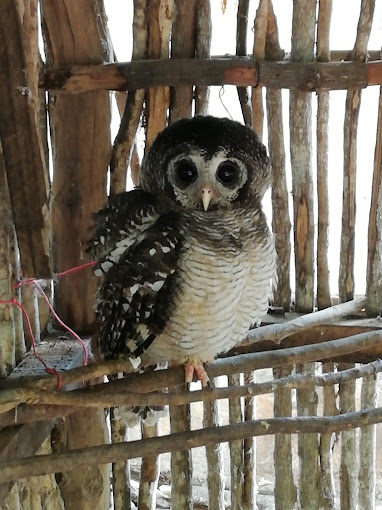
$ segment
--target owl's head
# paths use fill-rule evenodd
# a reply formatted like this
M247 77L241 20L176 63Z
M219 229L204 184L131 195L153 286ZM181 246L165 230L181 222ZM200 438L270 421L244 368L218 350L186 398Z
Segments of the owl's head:
M237 122L224 118L217 118L210 116L199 116L192 118L186 118L175 122L160 133L152 145L142 167L140 183L143 189L169 200L188 209L198 209L207 211L238 206L251 200L259 203L269 185L270 173L266 149L252 129Z

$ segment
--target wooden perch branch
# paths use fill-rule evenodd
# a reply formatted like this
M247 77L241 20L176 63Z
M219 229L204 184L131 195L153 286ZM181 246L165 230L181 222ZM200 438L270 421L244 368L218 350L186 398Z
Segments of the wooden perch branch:
M205 390L192 396L186 392L174 397L154 393L145 396L144 393L155 392L156 390L183 384L184 378L183 368L179 367L161 371L149 372L142 374L130 374L124 379L115 381L106 385L96 386L68 393L63 393L33 388L29 386L16 387L8 386L0 392L0 404L6 410L18 403L25 402L37 404L42 403L73 406L84 405L88 406L133 405L160 405L166 403L182 404L193 401L219 398L233 398L238 396L233 390L223 389ZM382 331L364 333L328 342L274 351L239 355L231 358L219 359L206 365L206 370L210 378L222 375L230 375L241 372L249 372L256 369L288 365L322 359L332 359L346 352L352 352L381 343ZM367 365L363 372L358 369L352 369L351 374L364 374L369 375L374 370L379 370L379 361L377 364ZM254 386L250 385L236 390L240 395L247 396L263 386ZM318 384L321 379L315 379L313 383ZM233 392L231 397L229 392Z
M284 324L270 325L250 331L246 340L253 343L271 339L273 342L278 343L284 338L294 333L322 324L334 321L344 316L358 312L363 309L366 303L366 298L360 298L347 302L332 307L299 317Z
M9 459L0 463L0 483L12 480L56 472L64 472L74 468L88 467L105 463L118 462L128 459L176 451L243 438L281 433L289 434L294 433L310 433L333 432L371 425L382 421L382 407L368 410L331 417L319 417L279 418L264 420L257 420L219 427L214 427L201 430L182 432L160 437L124 443L98 446L76 450L60 454L41 455L22 459Z
M263 368L279 366L302 362L329 359L359 351L368 347L378 346L382 333L377 331L355 335L343 339L268 352L258 352L220 359L206 365L206 369L211 377L226 375ZM278 344L282 338L294 333L304 331L315 326L324 324L338 319L345 315L359 311L364 307L365 299L358 299L300 317L285 324L266 326L249 332L247 340L256 343L265 340L271 340ZM142 393L184 384L184 372L182 367L138 375L130 374L124 379L129 381L129 390ZM60 373L63 386L91 380L107 375L132 371L132 366L129 360L103 361L89 366L76 368ZM16 389L20 387L31 387L37 389L51 390L56 388L57 381L55 376L46 376L38 377L23 377L21 385L19 379L8 379L0 381L0 389ZM245 348L257 351L257 345Z
M320 62L258 61L245 57L214 58L208 59L184 59L152 60L81 66L75 65L63 68L48 69L40 76L39 87L49 90L58 90L75 93L97 90L132 90L160 86L178 87L184 85L198 85L202 86L230 84L243 87L250 86L254 87L261 86L278 89L283 88L313 92L318 89L329 90L364 88L370 85L382 85L382 61L371 62Z
M236 400L241 397L250 397L272 393L280 387L291 389L296 388L303 388L309 386L327 386L342 383L369 376L375 376L382 371L382 361L379 359L374 362L356 368L320 375L309 375L301 374L288 376L261 383L251 383L243 385L189 391L185 390L174 393L151 392L147 393L132 393L128 391L128 384L124 384L124 380L115 381L108 384L99 384L90 388L74 390L67 393L62 393L55 391L41 391L29 389L18 391L18 398L29 404L50 404L62 406L85 407L106 407L127 405L131 406L144 406L181 405L199 401L213 401L227 398ZM0 406L6 398L11 397L13 389L0 394Z

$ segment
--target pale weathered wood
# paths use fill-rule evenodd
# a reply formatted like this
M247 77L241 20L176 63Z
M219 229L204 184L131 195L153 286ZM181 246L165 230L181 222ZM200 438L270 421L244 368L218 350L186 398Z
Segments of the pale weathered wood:
M305 92L291 90L289 108L290 146L292 177L292 187L294 218L295 298L295 310L308 312L312 310L314 305L314 212L312 158L312 139L311 96ZM301 507L306 508L310 506L319 508L321 501L318 464L318 438L314 435L299 434L298 439L298 449L300 465L299 476L299 496ZM313 61L314 51L316 15L314 0L306 1L296 0L293 5L291 59L295 61ZM313 388L297 390L297 407L299 415L316 415L316 396ZM300 369L309 373L314 371L314 365L303 364Z
M156 498L157 488L160 471L160 456L156 455L152 456L148 455L142 458L139 491L139 510L156 510ZM142 434L142 439L152 438L158 436L158 424L151 426L145 425L143 422L141 426Z
M154 60L98 65L68 65L62 68L49 68L41 75L39 86L48 90L59 90L77 94L97 90L133 90L150 87L189 85L220 85L229 84L239 86L264 86L278 89L282 88L313 92L321 88L325 90L345 90L353 88L364 88L370 85L382 84L382 62L365 63L359 62L303 62L283 61L279 62L255 61L247 57L211 57L211 59L177 59L158 62Z
M290 95L289 113L291 166L292 170L292 188L294 211L294 246L296 275L295 306L297 311L309 312L313 309L314 287L313 283L314 272L313 268L314 248L313 188L311 155L312 147L311 120L311 97L305 92L291 90ZM316 17L314 0L305 1L296 0L293 7L292 36L292 44L291 59L295 61L308 61L313 59L314 41Z
M357 142L358 120L361 103L361 88L355 88L347 92L345 108L344 129L344 160L343 183L343 202L339 277L339 295L342 302L352 299L354 295L354 273L355 239L356 201L357 153ZM375 0L362 0L356 40L353 51L353 60L363 62L366 58L368 42L372 25Z
M382 225L381 221L382 193L382 87L379 95L378 118L374 159L374 168L371 201L368 232L368 249L367 272L366 278L367 280L367 297L366 310L369 316L375 316L381 314L382 292L381 278L382 270Z
M359 450L361 451L360 457L360 463L358 476L359 484L359 508L366 510L374 510L375 506L376 480L376 425L360 428ZM361 409L369 409L374 408L376 404L377 384L377 375L363 378L362 382L361 401L360 403Z
M301 374L263 383L251 383L220 388L216 389L188 391L179 389L177 393L155 392L131 392L122 385L115 382L95 385L90 388L73 390L68 393L37 390L30 389L1 391L0 400L3 407L18 402L27 402L34 405L29 407L32 418L38 419L33 412L36 405L38 411L44 411L43 403L57 406L62 413L62 407L68 406L71 412L79 410L83 407L107 407L108 404L128 406L162 406L168 404L175 406L179 406L199 401L211 402L215 400L227 398L233 400L242 397L248 398L254 396L273 392L283 386L298 388L332 385L375 374L381 372L382 363L379 359L369 364L365 364L360 368L354 368L338 373L334 372L323 376L317 376Z
M39 66L37 24L37 0L26 1L20 0L5 0L0 3L0 106L1 111L0 122L0 136L12 206L14 220L17 231L23 274L29 277L51 277L50 252L50 238L48 192L49 185L40 124L40 107L38 89Z
M222 445L219 443L206 446L206 457L208 469L207 477L207 481L209 500L209 510L221 510L224 506L224 471ZM221 423L219 409L219 401L215 399L211 401L203 403L203 428L218 427ZM214 387L216 383L216 379L211 382Z
M290 284L290 267L291 245L290 237L291 223L289 213L289 195L287 187L285 161L284 133L282 109L282 98L280 90L266 88L266 100L268 127L268 140L270 160L272 171L272 184L271 188L272 198L272 227L277 255L276 269L277 273L277 283L274 293L273 304L283 307L287 312L290 308L291 289ZM283 56L283 50L280 48L277 21L271 4L268 13L266 56L267 60L280 60Z
M317 97L317 122L316 126L317 136L317 205L318 209L317 218L317 298L317 305L320 310L331 305L329 278L328 248L329 220L328 174L328 155L329 151L328 142L329 112L329 92L320 90ZM317 61L327 61L330 59L329 38L332 4L332 0L326 0L319 3L317 34Z
M193 506L192 487L191 481L192 479L192 459L191 452L186 443L182 448L172 450L171 459L171 477L172 481L171 502L172 508L181 508L185 510L192 510ZM178 406L170 406L170 424L172 433L190 433L191 427L191 413L189 404ZM179 388L175 388L173 391L177 392ZM183 373L184 380L184 369L182 369Z
M324 510L332 510L335 506L336 499L333 468L333 444L334 438L332 433L323 433L320 437L320 464L321 474L322 496L322 505ZM326 416L339 414L336 404L336 393L334 385L329 385L324 387L323 392L323 415ZM322 364L322 374L332 373L334 369L334 364L329 362Z
M229 443L230 457L230 463L231 483L230 487L231 491L231 510L241 510L243 503L243 484L244 480L243 465L243 438L239 438ZM230 400L229 405L229 420L231 425L236 424L240 424L243 422L241 398L234 400ZM233 386L240 386L241 373L239 373L234 375L228 376L228 385Z
M359 452L356 443L356 430L348 430L341 433L341 452L340 475L340 506L341 510L356 510L358 507L358 478ZM339 386L339 406L341 414L350 413L355 411L355 397L356 387L355 380L343 382ZM339 363L338 370L348 369L355 365Z
M221 442L237 440L241 438L280 433L318 433L331 431L350 430L362 426L368 426L382 421L382 407L333 417L317 417L279 418L255 420L251 422L244 422L232 425L178 433L160 437L118 444L111 444L69 451L62 454L54 454L13 460L9 458L5 461L0 462L0 483L33 475L37 476L42 474L65 471L70 469L74 466L88 469L96 465L149 455L157 455L161 453L178 451Z
M318 91L317 106L317 203L318 210L317 239L317 308L323 309L331 305L329 278L328 248L329 218L328 175L327 169L328 165L328 138L329 116L329 91ZM333 457L332 453L333 445L333 433L320 434L319 446L321 497L321 503L323 510L331 510L335 505L335 491L333 471ZM332 8L332 0L322 0L319 4L317 32L317 61L330 61L329 37ZM325 387L323 393L323 415L335 415L337 411L335 400L335 391L334 386ZM334 368L333 363L322 363L322 373L332 372Z
M299 468L299 500L302 508L321 508L322 503L321 486L321 482L319 466L319 459L318 436L314 434L299 434L298 439ZM317 409L318 397L314 387L299 388L297 390L297 411L299 416L317 416ZM309 374L315 374L315 363L296 365L296 373Z
M297 489L293 477L293 464L291 444L291 435L275 434L274 453L275 479L274 498L275 496L275 510L291 510L297 503ZM274 418L285 417L290 417L292 414L291 390L284 385L275 389L274 394ZM275 379L288 377L292 372L293 367L281 367L273 369L273 375Z
M245 438L243 441L243 502L242 506L243 510L251 510L256 507L257 481L256 475L257 469L257 460L256 455L257 449L256 438ZM246 421L253 421L256 417L256 401L252 395L244 397L243 420ZM244 375L244 385L251 385L254 381L256 376L256 372L251 372Z

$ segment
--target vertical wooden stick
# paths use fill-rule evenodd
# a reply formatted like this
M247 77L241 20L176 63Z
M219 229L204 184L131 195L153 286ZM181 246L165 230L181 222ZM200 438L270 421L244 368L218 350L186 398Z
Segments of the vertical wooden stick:
M290 510L294 508L297 503L297 489L293 477L293 466L291 444L291 435L277 434L275 436L274 456L275 468L275 486L274 493L276 510ZM280 388L275 390L274 397L274 417L290 417L292 414L291 390ZM292 367L273 368L273 375L275 379L291 375L292 371Z
M208 470L207 479L209 499L209 510L221 510L224 506L224 476L223 461L222 446L220 443L213 445L206 445L206 455ZM215 426L219 426L220 422L219 411L219 401L215 401L211 402L203 402L204 416L204 420L203 424L205 428ZM215 384L217 380L213 380L212 383Z
M378 120L374 161L374 167L371 202L369 219L368 238L367 286L367 298L366 311L369 316L374 316L381 314L382 292L381 278L382 270L382 216L381 212L382 206L382 88L380 88L378 115Z
M243 440L238 439L229 443L230 452L231 474L231 510L241 510L243 497ZM241 399L229 401L229 414L230 424L238 423L242 422L242 414ZM228 377L228 385L240 385L240 374L236 374Z
M373 510L375 506L376 476L376 425L374 425L360 428L360 442L359 446L361 454L360 457L359 482L359 508L366 510ZM364 377L362 381L361 404L361 409L370 409L375 407L376 403L376 393L377 389L375 376Z
M113 498L114 510L131 510L130 479L130 471L129 460L122 462L117 462L112 464L112 476ZM115 408L110 408L111 441L113 443L118 443L126 440L126 426L122 419L120 418L118 413Z

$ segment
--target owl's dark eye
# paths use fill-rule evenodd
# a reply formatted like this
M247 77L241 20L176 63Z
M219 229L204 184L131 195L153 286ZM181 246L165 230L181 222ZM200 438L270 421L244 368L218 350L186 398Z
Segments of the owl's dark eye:
M181 185L187 186L193 182L197 177L198 173L196 167L190 162L186 160L180 161L177 165L176 170L176 174L177 178Z
M225 186L229 187L235 184L238 180L239 176L239 172L238 168L234 165L230 163L222 163L218 169L216 175L217 179Z

